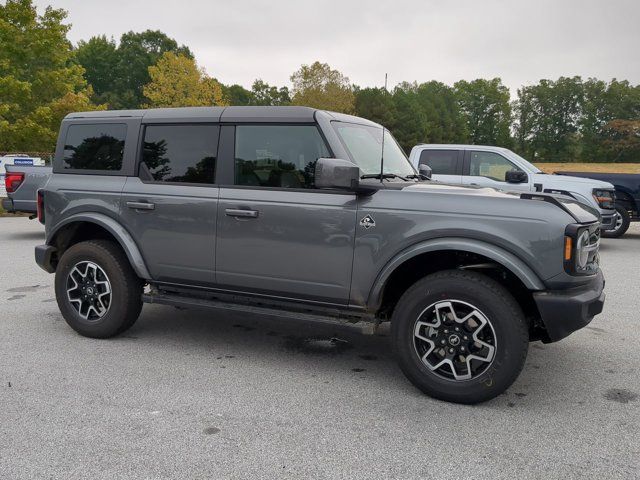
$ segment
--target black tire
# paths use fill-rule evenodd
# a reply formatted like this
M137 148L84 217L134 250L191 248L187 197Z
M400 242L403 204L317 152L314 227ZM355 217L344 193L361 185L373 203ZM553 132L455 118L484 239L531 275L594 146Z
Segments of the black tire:
M479 403L495 397L505 391L516 379L524 366L529 344L528 326L520 307L512 295L501 285L487 276L473 272L456 270L447 270L430 275L418 281L406 291L399 301L394 311L391 324L393 344L401 370L414 385L429 396L446 401L465 404ZM464 380L445 377L444 367L435 372L422 361L418 344L426 344L414 337L417 321L430 313L429 306L446 304L449 299L463 305L472 306L485 317L492 330L485 324L475 332L487 329L490 338L493 333L495 338L486 342L494 342L492 361L482 362L470 360L465 364L478 367L477 376ZM472 333L464 336L465 340L476 335L486 335L482 333ZM467 343L467 352L478 347ZM451 326L466 326L452 321ZM443 322L439 332L446 332ZM432 362L430 366L435 367L439 362Z
M601 236L607 238L618 238L625 234L628 229L630 225L630 216L628 210L624 206L620 205L615 206L617 216L614 219L614 224L616 227L612 230L601 230Z
M55 280L56 299L61 312L66 321L75 331L84 336L94 338L107 338L120 334L132 326L139 316L142 306L142 297L143 281L135 274L126 256L119 245L107 240L89 240L72 246L64 253L57 266ZM84 318L69 298L66 288L73 282L77 283L77 277L69 281L69 275L76 265L81 265L80 269L87 264L82 262L89 262L98 266L106 275L111 293L106 311L101 318ZM94 316L98 316L98 312L94 311Z

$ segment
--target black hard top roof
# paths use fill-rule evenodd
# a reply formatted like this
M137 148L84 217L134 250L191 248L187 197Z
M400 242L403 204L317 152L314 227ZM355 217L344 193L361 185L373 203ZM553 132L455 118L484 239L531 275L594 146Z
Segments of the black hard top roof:
M146 123L202 121L235 123L236 122L311 123L315 122L315 112L324 112L335 120L378 125L361 118L339 113L325 111L303 106L231 106L229 107L193 107L123 110L109 110L69 113L64 120L81 119L92 119L141 118Z

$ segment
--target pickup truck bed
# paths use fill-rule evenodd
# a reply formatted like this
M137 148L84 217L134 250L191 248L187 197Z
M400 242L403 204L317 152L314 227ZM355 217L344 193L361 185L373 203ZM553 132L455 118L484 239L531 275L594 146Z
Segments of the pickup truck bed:
M10 213L16 213L20 212L27 213L36 214L37 210L37 201L36 196L37 190L43 187L46 183L52 172L52 168L47 166L34 166L6 165L6 172L7 176L13 173L23 173L24 177L22 181L16 189L12 192L7 192L7 198L2 199L2 207Z

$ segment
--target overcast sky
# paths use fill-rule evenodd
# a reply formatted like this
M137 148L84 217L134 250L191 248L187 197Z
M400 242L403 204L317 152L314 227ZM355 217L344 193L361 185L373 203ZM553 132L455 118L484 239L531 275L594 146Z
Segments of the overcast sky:
M279 86L289 84L289 76L302 65L320 60L339 70L360 86L382 86L387 72L390 87L403 80L421 82L435 79L449 84L461 79L501 77L514 94L519 85L535 83L541 78L578 75L589 77L627 79L635 84L640 83L640 0L455 0L314 1L296 0L181 0L35 0L38 6L52 5L67 10L72 27L69 37L73 42L103 33L116 39L124 32L158 28L191 49L200 65L211 75L228 84L238 83L248 88L256 77Z

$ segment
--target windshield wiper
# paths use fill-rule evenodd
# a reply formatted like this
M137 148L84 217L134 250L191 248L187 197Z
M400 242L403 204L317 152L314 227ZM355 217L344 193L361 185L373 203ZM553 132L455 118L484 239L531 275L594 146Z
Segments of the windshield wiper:
M430 180L429 178L424 175L420 174L411 174L406 176L407 179L413 179L426 180Z
M374 174L365 174L360 177L360 179L379 179L383 179L398 178L404 181L408 181L408 179L404 177L391 173L386 173L382 174L380 173L376 173Z

